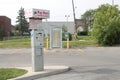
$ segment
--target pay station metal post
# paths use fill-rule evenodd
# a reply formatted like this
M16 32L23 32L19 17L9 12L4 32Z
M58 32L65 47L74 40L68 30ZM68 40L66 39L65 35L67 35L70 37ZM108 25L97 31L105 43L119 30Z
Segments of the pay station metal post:
M43 43L44 39L44 31L41 29L32 29L31 34L31 39L32 53L32 67L34 72L39 71L43 71L44 69L44 58L43 51L44 41Z

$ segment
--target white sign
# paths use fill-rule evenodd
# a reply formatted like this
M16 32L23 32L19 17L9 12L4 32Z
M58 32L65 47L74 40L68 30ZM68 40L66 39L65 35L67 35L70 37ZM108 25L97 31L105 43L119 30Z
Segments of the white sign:
M41 26L42 26L42 20L39 20L29 19L29 29L36 29Z
M62 31L61 27L54 27L54 25L51 29L50 36L50 48L62 48Z
M25 13L26 17L31 18L31 17L36 18L40 18L45 19L50 17L50 14L49 10L36 9L27 9L29 10L25 10Z

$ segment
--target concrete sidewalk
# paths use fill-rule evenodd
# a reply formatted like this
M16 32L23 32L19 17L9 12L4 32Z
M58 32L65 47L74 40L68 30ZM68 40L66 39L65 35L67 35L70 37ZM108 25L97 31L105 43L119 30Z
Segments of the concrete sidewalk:
M22 76L16 78L10 79L7 80L33 80L39 78L45 77L58 74L65 72L70 70L70 68L66 66L45 66L44 71L36 72L32 72L32 68L30 67L18 67L16 68L24 69L28 71L28 73Z

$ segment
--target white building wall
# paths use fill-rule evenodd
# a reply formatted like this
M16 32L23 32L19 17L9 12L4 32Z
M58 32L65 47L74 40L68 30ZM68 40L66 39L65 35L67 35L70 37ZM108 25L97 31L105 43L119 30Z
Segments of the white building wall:
M43 29L49 33L50 33L50 28L53 27L62 27L63 25L67 26L68 32L72 33L73 35L74 31L74 22L67 22L69 23L65 22L43 22L43 26L44 24Z

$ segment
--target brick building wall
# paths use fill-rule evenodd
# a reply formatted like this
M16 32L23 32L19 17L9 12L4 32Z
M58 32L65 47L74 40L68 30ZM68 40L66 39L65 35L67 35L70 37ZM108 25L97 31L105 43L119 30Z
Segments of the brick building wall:
M6 36L10 36L11 32L11 26L12 28L11 23L11 19L5 16L0 16L0 27L2 27L3 28L5 32L4 35Z

